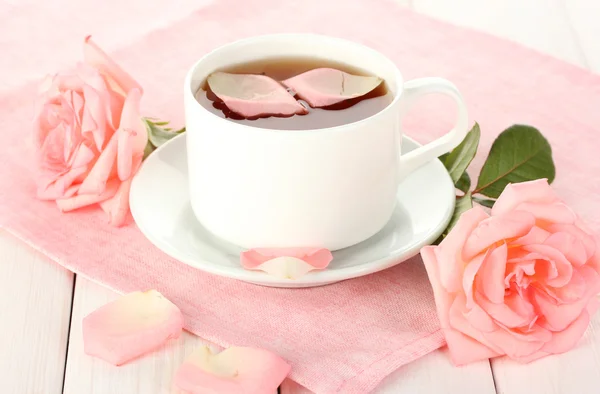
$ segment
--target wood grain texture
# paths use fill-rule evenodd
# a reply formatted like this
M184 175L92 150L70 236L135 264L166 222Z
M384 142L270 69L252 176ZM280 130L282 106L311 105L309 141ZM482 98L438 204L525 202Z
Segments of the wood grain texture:
M456 367L452 365L445 349L436 351L402 367L383 380L374 392L376 394L404 394L427 393L465 393L492 394L496 393L489 361L484 361L462 367ZM291 381L285 381L281 388L281 394L311 394L308 390Z
M151 353L118 367L112 365L102 360L86 355L83 350L82 319L94 310L120 297L117 293L90 281L78 275L76 282L74 295L70 337L64 387L64 394L185 394L173 387L172 382L174 375L187 356L197 347L207 344L215 351L219 349L215 347L196 336L184 331L178 339L169 341L162 347Z
M580 49L583 53L586 65L594 72L600 73L600 2L596 0L562 0L563 5L573 33L577 40Z
M402 367L389 376L381 383L376 391L377 394L403 394L426 393L465 393L492 394L496 393L489 361L484 361L461 367L452 366L446 349L441 349Z
M73 303L73 310L64 388L64 394L117 394L155 394L176 393L172 386L172 379L177 369L195 348L204 344L201 339L187 332L183 332L179 339L170 341L159 349L138 359L119 367L114 366L102 360L85 355L83 350L82 319L87 315L105 304L118 298L118 294L79 276L76 281Z
M4 231L0 231L0 314L1 318L0 339L0 392L8 394L57 394L62 392L65 359L69 326L73 281L73 274L42 255Z
M542 52L581 66L586 67L586 60L572 28L562 0L489 0L485 1L475 0L456 0L452 1L436 0L412 0L412 4L415 11L461 26L474 28L524 45Z

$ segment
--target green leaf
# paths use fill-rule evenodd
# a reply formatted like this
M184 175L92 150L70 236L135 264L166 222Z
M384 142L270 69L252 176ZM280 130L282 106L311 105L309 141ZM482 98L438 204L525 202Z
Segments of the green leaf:
M451 219L445 231L445 235L455 226L459 219L462 214L472 208L473 206L472 198L470 193L464 194L464 196L457 198L453 214Z
M148 141L145 147L144 151L143 160L145 160L155 149L155 148L150 141Z
M488 157L480 173L476 188L472 194L479 193L492 198L498 198L508 183L518 183L543 178L547 178L550 184L555 178L555 168L552 158L551 146L538 130L530 126L522 125L514 125L502 132L494 142L492 146Z
M148 133L149 142L156 148L160 146L174 137L181 133L185 132L185 127L179 130L171 131L173 130L162 127L162 125L168 124L168 122L154 122L146 118L145 121Z
M448 225L442 234L434 243L436 245L440 243L447 235L456 224L463 213L467 211L473 207L472 198L470 192L467 192L463 197L457 197L453 214Z
M467 134L462 142L445 157L444 164L448 171L453 181L456 185L475 156L478 147L480 136L480 127L476 122L472 129Z
M473 201L479 204L488 208L492 208L496 200L486 199L475 197L473 197Z
M466 194L469 190L471 186L471 181L470 177L467 172L464 172L455 185L456 188L462 191Z

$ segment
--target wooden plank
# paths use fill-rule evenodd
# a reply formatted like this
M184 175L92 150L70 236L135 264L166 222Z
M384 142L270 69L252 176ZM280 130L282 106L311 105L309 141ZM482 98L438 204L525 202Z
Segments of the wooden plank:
M588 67L596 73L600 73L600 25L598 22L600 19L600 2L593 0L562 0L573 31L578 40L580 48L584 55Z
M562 0L491 0L487 1L475 0L412 0L412 4L415 11L462 26L474 28L504 38L517 42L529 47L581 66L586 66L586 61L571 27L563 5Z
M0 340L0 385L2 393L29 394L57 394L62 392L65 358L67 346L73 285L73 274L42 255L4 231L0 235L0 286L2 297L0 297L0 314L2 321Z
M403 394L426 393L465 393L492 394L496 393L490 365L488 360L461 367L453 366L448 355L447 350L443 349L434 352L402 367L386 378L374 393L379 394Z
M492 366L498 392L514 394L557 393L597 394L600 390L600 312L593 317L592 322L580 344L576 348L565 354L550 356L525 365L503 358L492 360Z
M484 361L461 367L456 367L452 365L446 350L438 350L400 368L383 380L373 394L404 394L427 393L446 393L450 394L461 393L495 394L494 382L489 362ZM281 394L311 394L308 390L291 381L285 381L281 389Z
M105 304L118 298L119 294L92 282L78 275L76 282L75 291L73 302L72 326L70 335L64 389L64 394L79 394L83 393L96 394L133 394L137 393L152 394L160 394L176 392L172 387L172 379L177 369L188 355L195 347L204 344L199 338L185 331L178 340L171 340L163 347L154 352L120 367L115 367L101 360L85 355L83 351L82 320L88 314Z
M76 282L73 304L73 310L65 377L64 394L71 394L136 394L140 393L151 394L180 393L172 387L172 380L176 371L190 353L197 347L207 343L189 332L184 332L179 339L170 341L166 345L152 353L119 367L115 367L101 360L85 355L83 351L82 324L82 319L91 312L105 304L118 298L118 294L78 275Z

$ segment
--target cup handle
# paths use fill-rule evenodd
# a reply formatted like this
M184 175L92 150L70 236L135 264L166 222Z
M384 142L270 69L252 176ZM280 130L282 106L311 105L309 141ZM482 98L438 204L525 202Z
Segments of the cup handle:
M400 174L402 178L431 160L436 158L445 153L450 151L462 142L468 130L468 117L467 108L461 94L455 85L446 79L434 77L428 77L411 80L404 83L403 91L401 101L402 117L416 101L421 96L432 93L441 93L450 96L456 101L458 109L457 119L455 125L448 133L441 137L400 157Z

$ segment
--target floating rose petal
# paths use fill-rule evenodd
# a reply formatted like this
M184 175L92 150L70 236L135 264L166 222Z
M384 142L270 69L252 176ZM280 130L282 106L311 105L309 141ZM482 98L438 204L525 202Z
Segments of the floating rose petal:
M259 248L242 252L240 256L241 263L244 268L254 270L261 270L271 275L281 278L292 279L296 279L315 269L325 269L334 257L329 250L322 248L281 248L277 249Z
M176 387L190 394L210 394L233 393L256 394L273 394L290 371L290 365L277 355L266 350L246 347L232 347L214 355L208 347L203 346L192 353L177 371L174 381Z
M152 290L145 292L134 292L126 295L98 309L83 319L83 328L84 350L86 354L100 358L114 365L119 365L155 349L171 338L178 338L183 328L183 317L179 309L156 290Z
M309 103L311 107L317 108L330 106L346 100L363 96L374 90L382 83L382 79L374 76L360 76L352 75L342 71L330 68L318 68L301 74L286 80L282 81L284 85L296 92L299 97Z
M290 116L296 114L304 114L308 112L280 83L264 75L242 74L233 74L221 72L216 72L208 76L207 80L211 91L224 102L228 109L246 118L252 118L271 115Z

